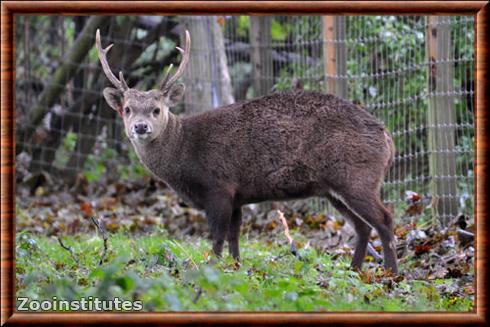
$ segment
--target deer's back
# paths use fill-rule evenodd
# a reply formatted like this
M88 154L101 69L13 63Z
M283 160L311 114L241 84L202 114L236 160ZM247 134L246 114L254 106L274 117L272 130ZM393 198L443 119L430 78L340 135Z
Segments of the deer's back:
M354 175L353 169L361 175L366 173L362 170L374 170L373 183L380 178L377 171L384 173L384 167L382 163L386 161L387 151L383 125L363 108L331 95L305 91L292 91L277 93L250 101L237 103L183 119L183 126L186 157L189 162L199 163L192 168L197 179L197 168L203 177L210 176L211 180L225 183L228 187L238 189L243 195L245 202L253 202L265 199L282 199L311 196L321 191L326 184L345 183L345 179L358 177Z

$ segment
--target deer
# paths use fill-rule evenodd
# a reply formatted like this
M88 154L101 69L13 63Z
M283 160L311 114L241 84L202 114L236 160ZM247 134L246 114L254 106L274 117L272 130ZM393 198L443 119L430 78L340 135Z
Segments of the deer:
M351 266L359 271L364 261L371 231L376 230L382 243L385 269L394 273L398 273L393 220L393 215L383 204L380 197L382 182L394 159L395 150L391 136L383 124L363 107L333 95L299 89L277 92L250 100L242 101L203 112L183 116L174 114L168 109L178 104L184 94L185 86L177 80L182 76L188 63L191 43L189 31L185 31L185 48L176 47L183 57L174 74L170 65L158 88L144 92L128 86L121 71L116 78L108 63L107 54L113 43L104 49L101 44L100 31L96 30L96 44L99 59L105 74L114 87L105 87L103 96L110 107L118 112L123 121L125 132L142 164L157 178L169 186L188 204L205 212L212 242L212 249L217 258L221 258L225 240L231 257L240 261L239 240L243 205L267 201L282 201L307 198L314 196L325 197L354 228L357 235Z

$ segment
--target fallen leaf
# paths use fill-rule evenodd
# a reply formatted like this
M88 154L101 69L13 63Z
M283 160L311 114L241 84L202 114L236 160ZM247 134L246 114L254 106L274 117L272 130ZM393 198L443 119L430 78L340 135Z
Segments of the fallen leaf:
M94 210L93 212L92 204L88 202L84 202L80 204L80 209L85 215L90 217L94 215Z

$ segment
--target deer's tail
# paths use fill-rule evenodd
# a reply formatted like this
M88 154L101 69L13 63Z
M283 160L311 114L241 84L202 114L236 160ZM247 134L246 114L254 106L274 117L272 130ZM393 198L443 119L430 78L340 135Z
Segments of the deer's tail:
M389 155L385 166L385 174L387 173L394 161L395 151L395 149L391 136L387 130L385 129L384 131L385 141L387 145Z

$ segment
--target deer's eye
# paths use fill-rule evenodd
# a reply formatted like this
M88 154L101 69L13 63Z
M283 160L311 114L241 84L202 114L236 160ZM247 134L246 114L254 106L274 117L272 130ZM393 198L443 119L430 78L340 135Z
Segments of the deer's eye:
M155 116L159 115L160 111L160 109L159 108L155 108L153 111L153 113Z
M129 107L125 107L124 110L125 114L128 115L132 112L131 111Z

